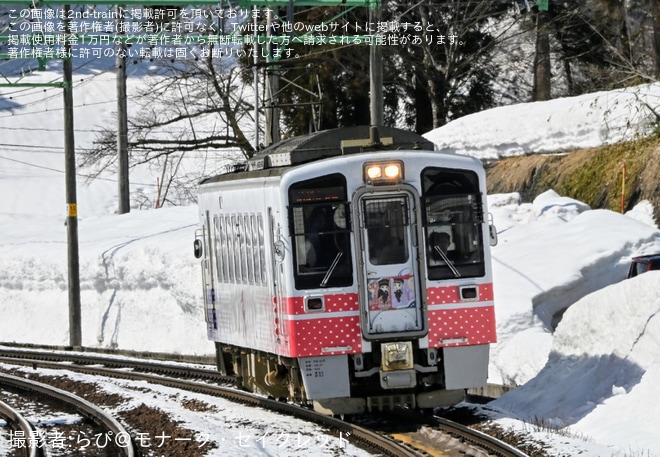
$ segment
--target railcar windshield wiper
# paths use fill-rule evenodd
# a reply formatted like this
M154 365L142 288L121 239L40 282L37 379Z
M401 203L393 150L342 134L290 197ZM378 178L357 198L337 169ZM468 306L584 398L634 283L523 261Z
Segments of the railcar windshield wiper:
M320 284L321 287L325 287L343 254L343 251L339 251L338 253L331 264L326 274Z
M461 275L457 268L455 267L453 263L447 256L440 247L436 245L437 246L433 246L435 251L439 254L447 265L451 270L455 277L461 277Z

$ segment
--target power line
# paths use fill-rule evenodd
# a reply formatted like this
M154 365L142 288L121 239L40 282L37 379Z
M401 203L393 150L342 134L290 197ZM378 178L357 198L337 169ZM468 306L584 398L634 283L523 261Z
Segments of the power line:
M55 172L60 174L64 174L66 172L63 170L57 169L15 159L8 157L0 155L0 159L25 165L34 168L42 169ZM107 181L117 183L118 181L117 179L107 178L97 176L93 178L96 180ZM157 185L152 183L145 183L133 182L134 185L157 187ZM89 174L76 173L76 176L83 178L90 178ZM63 154L63 150L59 152Z
M35 152L51 153L62 153L61 148L54 148L51 146L32 145L22 144L12 144L0 143L0 148L11 151L13 148L34 149L38 149L40 150Z
M2 126L3 131L7 130L14 131L24 131L47 132L62 132L64 129L52 128L46 128L24 127L12 127ZM75 131L79 132L90 133L95 133L99 130L83 129L78 129ZM19 147L22 145L16 144L10 144L0 143L0 146L15 146ZM28 146L31 147L40 147L38 146Z
M43 169L56 172L59 173L64 173L64 171L40 165L34 164L3 156L0 156L0 159L2 159L13 162L20 163L20 164L29 166L35 168Z

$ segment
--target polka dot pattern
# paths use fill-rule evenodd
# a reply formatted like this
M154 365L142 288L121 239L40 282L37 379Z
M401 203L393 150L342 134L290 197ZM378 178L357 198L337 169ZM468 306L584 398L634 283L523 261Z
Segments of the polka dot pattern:
M291 357L303 357L360 353L362 349L362 336L360 323L358 295L354 293L324 295L325 311L316 313L306 313L304 307L304 297L288 297L283 299L284 315L283 322L275 321L273 327L280 337L278 328L284 328L284 338L279 338L279 354ZM459 346L493 343L496 339L492 284L479 284L478 289L478 299L473 301L460 301L459 288L455 286L431 287L427 289L428 319L428 338L430 347ZM279 304L274 300L275 309Z
M494 305L461 308L435 309L429 311L429 331L428 338L430 347L457 346L474 345L492 343L496 342L495 320Z
M427 288L427 303L429 307L429 347L435 347L471 345L492 343L496 341L496 331L493 301L493 290L492 283L477 284L478 295L476 300L470 301L460 300L460 288L456 285Z
M355 293L346 293L342 294L334 294L324 295L325 312L329 312L332 313L337 312L358 311L359 307L358 300L358 295ZM285 313L291 315L301 315L310 314L305 312L304 305L304 297L290 297L285 300Z
M288 321L289 327L289 333L292 337L291 352L291 357L304 357L322 355L330 355L349 354L362 352L362 339L360 329L359 316L355 316L306 320Z
M359 353L362 349L362 338L360 326L359 313L358 295L354 293L324 295L324 312L317 312L313 313L305 312L304 297L289 297L283 300L285 309L284 324L288 341L281 341L279 354L291 357L302 357Z

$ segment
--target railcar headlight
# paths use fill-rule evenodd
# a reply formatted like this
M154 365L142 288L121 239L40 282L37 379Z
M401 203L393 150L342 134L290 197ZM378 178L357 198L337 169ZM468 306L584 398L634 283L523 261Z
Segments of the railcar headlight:
M382 170L381 166L377 165L371 165L366 167L366 175L367 179L371 181L380 179L382 176Z
M390 184L402 181L404 176L404 169L402 161L393 161L391 162L375 162L365 163L363 169L363 178L365 183L370 184Z
M400 166L400 164L396 163L398 164L390 164L385 166L384 172L386 178L395 179L399 177L401 173Z

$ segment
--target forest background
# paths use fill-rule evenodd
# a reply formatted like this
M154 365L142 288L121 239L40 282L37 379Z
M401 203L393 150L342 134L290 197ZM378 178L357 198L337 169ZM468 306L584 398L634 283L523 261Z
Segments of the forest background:
M434 1L382 1L377 24L388 24L387 34L399 45L382 45L383 123L423 134L466 115L509 104L538 101L652 83L660 77L660 0L438 0ZM370 124L369 45L353 43L341 45L299 41L288 46L296 58L219 57L210 49L220 45L198 41L191 45L193 59L127 59L123 64L129 74L146 65L151 78L130 89L132 105L128 122L128 149L131 168L147 162L163 170L160 184L163 188L158 202L145 202L146 206L166 203L181 204L195 198L191 189L199 177L177 171L182 160L193 151L225 155L229 161L241 162L266 146L254 132L264 128L254 119L275 107L280 139L331 128ZM273 29L273 23L288 21L311 26L331 22L340 16L343 35L353 36L377 33L369 8L349 8L337 6L271 7L271 16L260 15L254 26ZM80 147L78 164L94 175L117 166L117 128L110 122L100 127L94 144ZM211 14L198 19L208 23L189 33L197 35L235 35L236 22ZM175 33L182 9L178 7L147 7L160 13L150 24L160 34ZM262 96L255 100L252 88L256 77L269 81L276 75L279 86L261 85ZM9 6L0 5L0 32L13 25ZM646 103L647 109L659 120L655 105ZM0 42L0 54L9 46ZM73 7L80 9L97 8L89 5Z

